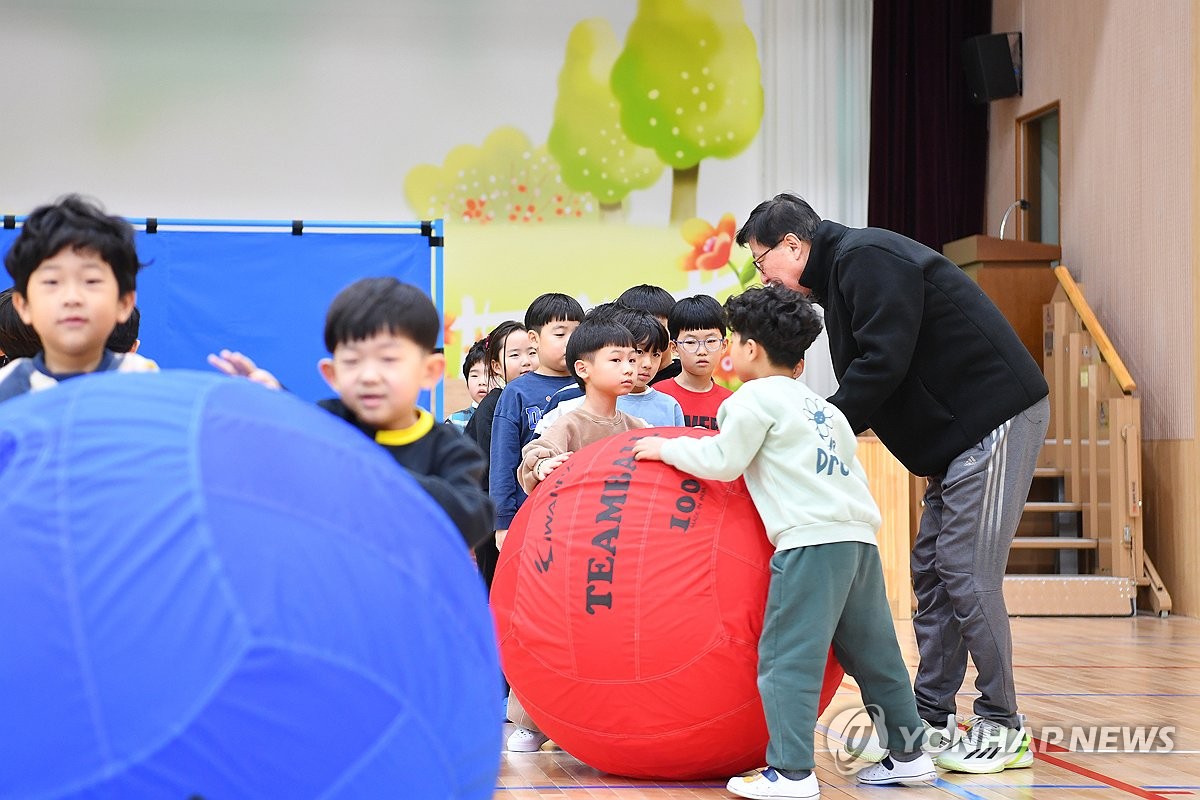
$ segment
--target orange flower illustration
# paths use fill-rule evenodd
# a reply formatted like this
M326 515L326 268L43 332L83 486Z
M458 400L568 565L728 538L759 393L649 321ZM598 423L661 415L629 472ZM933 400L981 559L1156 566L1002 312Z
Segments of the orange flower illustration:
M728 387L737 386L740 382L733 367L733 363L731 355L727 352L723 356L716 364L714 369L713 376L714 380Z
M490 210L486 209L487 202L486 198L481 197L479 198L467 198L465 202L465 207L462 213L462 218L464 222L478 221L481 225L489 222L494 218L494 214Z
M682 238L692 246L692 250L681 258L681 265L684 271L704 270L709 271L720 269L729 263L736 226L734 215L726 212L715 227L700 218L693 218L684 223L681 229Z

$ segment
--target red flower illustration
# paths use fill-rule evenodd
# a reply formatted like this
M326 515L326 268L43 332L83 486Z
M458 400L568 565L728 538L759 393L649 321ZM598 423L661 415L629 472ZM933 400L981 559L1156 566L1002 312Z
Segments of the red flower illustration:
M732 358L727 351L716 364L714 369L713 376L714 380L726 386L738 385L740 382L734 370Z
M682 238L692 245L692 250L681 258L681 265L684 271L706 270L710 271L720 269L729 263L736 226L734 215L726 212L715 227L700 218L693 218L684 223L681 229Z

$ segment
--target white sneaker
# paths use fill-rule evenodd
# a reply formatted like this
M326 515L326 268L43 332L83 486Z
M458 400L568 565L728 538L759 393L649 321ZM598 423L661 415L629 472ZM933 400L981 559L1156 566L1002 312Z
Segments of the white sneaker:
M938 767L950 771L978 774L998 773L1006 769L1027 768L1033 764L1032 740L1025 727L1008 728L985 718L971 717L960 726L966 734L947 750L936 757L935 762Z
M547 742L549 737L539 731L535 731L519 727L507 738L506 747L509 752L528 753L538 752L543 744Z
M869 736L846 740L843 746L844 752L850 757L870 763L879 763L888 753L888 749L882 747L877 734L872 730ZM938 728L923 720L925 732L921 747L925 753L935 755L940 753L950 747L957 734L953 716L948 720L949 728Z
M729 779L726 789L737 796L759 800L818 800L820 796L819 784L814 773L803 779L795 780L787 778L772 767L769 767Z
M888 757L883 758L879 763L868 766L858 772L855 778L859 783L869 785L890 785L894 784L913 785L922 785L930 783L936 779L937 773L933 761L927 753L923 753L917 758L908 762L900 762Z

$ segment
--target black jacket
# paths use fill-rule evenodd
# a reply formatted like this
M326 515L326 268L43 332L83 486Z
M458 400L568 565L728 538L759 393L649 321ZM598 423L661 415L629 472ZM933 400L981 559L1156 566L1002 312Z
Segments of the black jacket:
M469 440L474 441L484 457L484 468L481 479L483 488L486 494L489 485L490 453L491 434L493 425L495 411L502 389L498 388L492 388L479 403L475 413L464 428L463 433Z
M843 412L857 433L869 428L911 472L925 477L943 472L953 458L980 441L993 429L1049 394L1041 370L999 310L961 269L936 251L896 233L880 229L852 229L826 220L819 225L800 281L823 307L834 369L841 386L829 400Z
M430 431L413 442L402 445L382 445L442 508L457 527L469 546L473 547L493 534L494 507L487 493L480 485L485 462L477 447L451 424L434 423ZM328 399L318 402L321 407L352 424L374 439L375 430L361 421L339 399Z

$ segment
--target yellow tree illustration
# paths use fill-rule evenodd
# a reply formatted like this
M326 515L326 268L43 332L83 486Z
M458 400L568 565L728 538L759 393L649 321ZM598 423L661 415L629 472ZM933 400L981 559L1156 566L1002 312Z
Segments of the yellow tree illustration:
M632 191L652 186L662 174L663 164L654 151L633 143L623 131L620 118L621 110L610 84L611 71L620 49L618 39L606 20L590 19L576 24L568 38L563 67L559 76L554 121L547 140L547 149L561 165L563 182L576 191L591 193L599 202L601 218L620 217L625 197Z
M699 162L706 157L731 158L746 148L760 129L763 110L761 71L754 36L746 24L740 0L639 0L637 15L628 32L624 48L612 68L611 88L621 104L621 126L632 141L655 150L660 158L674 170L670 219L674 225L695 217Z

